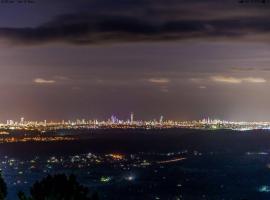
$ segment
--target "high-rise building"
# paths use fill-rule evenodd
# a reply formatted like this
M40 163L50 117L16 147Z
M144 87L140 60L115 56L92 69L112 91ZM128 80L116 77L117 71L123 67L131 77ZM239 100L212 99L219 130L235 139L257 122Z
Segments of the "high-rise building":
M113 124L118 123L118 120L116 116L112 115L111 118L111 123Z
M163 116L161 114L159 122L161 125L163 122Z
M132 112L130 116L130 123L133 124L134 120L134 113Z
M21 117L20 124L23 125L24 123L24 119L25 118Z

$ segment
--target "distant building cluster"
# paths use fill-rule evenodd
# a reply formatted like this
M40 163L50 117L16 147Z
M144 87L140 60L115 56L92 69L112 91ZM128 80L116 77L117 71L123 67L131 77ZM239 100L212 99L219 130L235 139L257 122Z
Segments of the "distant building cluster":
M145 121L136 119L134 113L131 113L129 118L125 120L120 120L117 116L113 115L106 120L89 120L83 119L55 121L27 121L22 117L19 121L9 120L5 123L0 123L0 127L3 131L0 131L0 135L8 133L4 130L37 130L44 131L48 130L65 129L95 129L102 128L100 129L119 128L135 128L150 129L181 128L204 129L208 129L212 130L217 129L228 129L242 131L257 129L270 129L270 122L251 122L227 121L223 120L206 118L201 120L183 121L165 120L163 116L161 115L158 120L156 119Z

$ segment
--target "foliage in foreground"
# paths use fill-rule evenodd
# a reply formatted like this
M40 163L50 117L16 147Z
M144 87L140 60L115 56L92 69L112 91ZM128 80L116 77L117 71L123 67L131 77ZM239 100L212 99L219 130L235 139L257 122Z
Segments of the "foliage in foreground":
M28 197L22 192L18 192L18 196L20 200L98 200L98 197L96 193L90 196L88 188L84 186L77 182L76 177L73 175L67 176L64 174L58 174L56 175L52 175L54 176L49 175L40 181L38 181L31 187L30 192L30 196Z
M0 200L4 200L6 198L7 194L7 187L5 182L3 178L2 179L2 175L0 172Z

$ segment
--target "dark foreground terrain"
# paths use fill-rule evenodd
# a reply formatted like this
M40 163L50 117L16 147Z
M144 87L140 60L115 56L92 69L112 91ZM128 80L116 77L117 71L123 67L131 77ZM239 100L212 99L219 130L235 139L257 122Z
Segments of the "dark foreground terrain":
M74 141L10 143L0 145L0 163L3 174L9 188L8 199L16 199L16 193L20 190L26 191L33 182L49 174L62 172L76 174L80 182L87 186L93 191L97 191L101 199L182 199L187 200L210 199L270 199L270 131L261 131L239 132L224 130L215 131L178 129L156 130L115 130L95 130L59 131L55 134L63 135L70 134L80 138Z

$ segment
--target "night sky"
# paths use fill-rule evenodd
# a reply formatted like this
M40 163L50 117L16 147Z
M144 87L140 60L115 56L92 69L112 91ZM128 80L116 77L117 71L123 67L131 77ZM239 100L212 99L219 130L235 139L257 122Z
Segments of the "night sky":
M241 3L236 0L114 0L35 0L35 3L0 3L0 120L17 119L23 116L28 120L36 120L51 119L55 120L85 118L105 119L114 114L123 119L129 118L129 112L135 112L135 119L158 119L161 114L166 119L182 120L199 119L206 117L234 120L270 120L270 1L265 3L248 1Z

